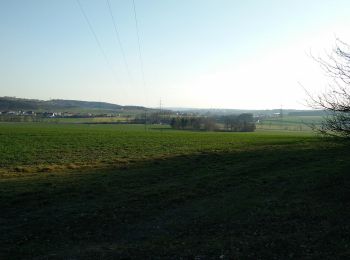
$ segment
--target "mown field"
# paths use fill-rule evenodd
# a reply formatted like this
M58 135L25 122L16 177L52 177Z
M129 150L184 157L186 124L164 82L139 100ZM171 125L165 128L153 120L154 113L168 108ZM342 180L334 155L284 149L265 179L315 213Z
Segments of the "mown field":
M118 117L98 117L78 118L68 118L70 117L64 118L44 118L42 121L46 123L114 123L123 122L123 123L127 122L133 118L134 117L129 117L122 116Z
M262 119L257 124L257 129L262 130L296 131L300 131L303 132L307 131L311 131L311 125L318 125L322 122L323 118L322 116L293 116L285 115L287 116L279 117L273 117Z
M103 125L3 123L0 128L0 259L219 259L342 259L350 257L350 212L349 143L342 141L322 139L310 132L266 131L250 133L194 132L172 130L166 127L149 127L146 131L143 125Z

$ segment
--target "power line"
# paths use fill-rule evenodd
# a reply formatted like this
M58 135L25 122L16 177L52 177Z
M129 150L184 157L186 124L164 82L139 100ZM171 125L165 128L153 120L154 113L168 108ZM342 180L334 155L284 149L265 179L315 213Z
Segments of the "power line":
M136 9L135 0L133 0L133 6L134 16L136 28L138 44L139 57L141 69L143 82L144 88L145 86L145 77L143 61L141 49L141 43L139 30L137 14Z
M80 1L81 0L76 0L78 4L80 10L87 23L90 30L93 35L98 47L106 62L108 67L110 68L114 77L116 78L115 72L105 52L102 47L101 43L98 38L96 33L95 32L91 23Z
M136 29L138 44L139 57L141 70L142 76L143 85L145 94L145 100L146 98L146 86L144 69L143 62L142 54L141 49L141 43L139 30L137 14L136 9L135 0L132 0L133 6L134 16ZM145 108L145 130L147 130L147 108Z
M121 51L125 67L127 71L129 77L130 85L132 81L132 79L129 67L127 61L126 56L121 40L119 32L117 28L116 22L112 11L111 4L109 0L106 0L109 12L113 23L114 29L115 34Z

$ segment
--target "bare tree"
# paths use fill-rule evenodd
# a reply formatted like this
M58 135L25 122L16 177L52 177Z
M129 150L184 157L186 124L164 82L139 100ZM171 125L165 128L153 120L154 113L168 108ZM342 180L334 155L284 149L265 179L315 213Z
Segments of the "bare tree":
M314 126L314 129L324 134L350 138L350 45L341 41L342 40L337 39L336 44L331 53L327 53L326 58L312 56L320 65L330 79L330 83L328 85L328 90L318 95L313 95L307 92L309 97L308 103L312 108L326 110L327 115L320 126Z

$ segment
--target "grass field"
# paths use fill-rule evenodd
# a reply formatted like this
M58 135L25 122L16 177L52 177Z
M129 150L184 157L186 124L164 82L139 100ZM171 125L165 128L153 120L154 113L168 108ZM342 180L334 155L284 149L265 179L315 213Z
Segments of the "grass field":
M45 118L44 117L43 122L52 123L111 123L126 122L131 119L123 116L119 116L121 117L98 117L78 118L68 118L70 117L64 118Z
M263 119L257 124L257 129L262 130L272 130L293 131L309 131L311 130L310 125L314 124L318 125L322 122L323 118L322 116L290 116L286 115L281 118L279 117L275 117Z
M350 212L349 143L322 139L310 132L260 131L253 133L230 133L177 131L164 127L150 128L146 132L143 125L101 125L8 123L0 125L0 259L219 259L342 259L350 257Z

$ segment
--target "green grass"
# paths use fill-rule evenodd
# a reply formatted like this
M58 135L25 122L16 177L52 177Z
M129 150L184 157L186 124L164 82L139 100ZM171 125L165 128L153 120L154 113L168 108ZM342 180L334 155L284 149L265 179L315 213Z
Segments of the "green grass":
M280 133L224 133L204 132L174 131L164 127L151 127L146 132L143 125L81 125L59 124L8 124L0 125L0 135L1 139L0 148L0 165L2 173L17 171L31 172L46 171L69 168L75 168L121 164L148 159L154 159L184 154L191 154L205 151L210 152L214 151L223 152L244 149L255 149L255 147L267 144L279 144L294 143L298 140L302 142L315 139L310 135L297 136ZM265 141L268 136L268 142Z
M310 125L313 124L319 125L322 122L323 118L322 116L283 116L283 118L278 117L262 119L257 125L257 129L260 130L273 130L294 131L311 131Z
M0 161L2 172L0 179L0 259L169 259L191 258L206 259L216 259L223 255L228 259L342 259L350 256L350 226L349 221L350 181L348 170L350 165L348 143L320 139L311 133L299 132L216 133L180 131L163 128L144 130L144 126L118 125L0 124Z
M100 117L80 118L68 118L70 117L64 118L45 118L44 117L43 122L54 123L109 123L126 122L130 119L129 118L122 116L118 117Z

